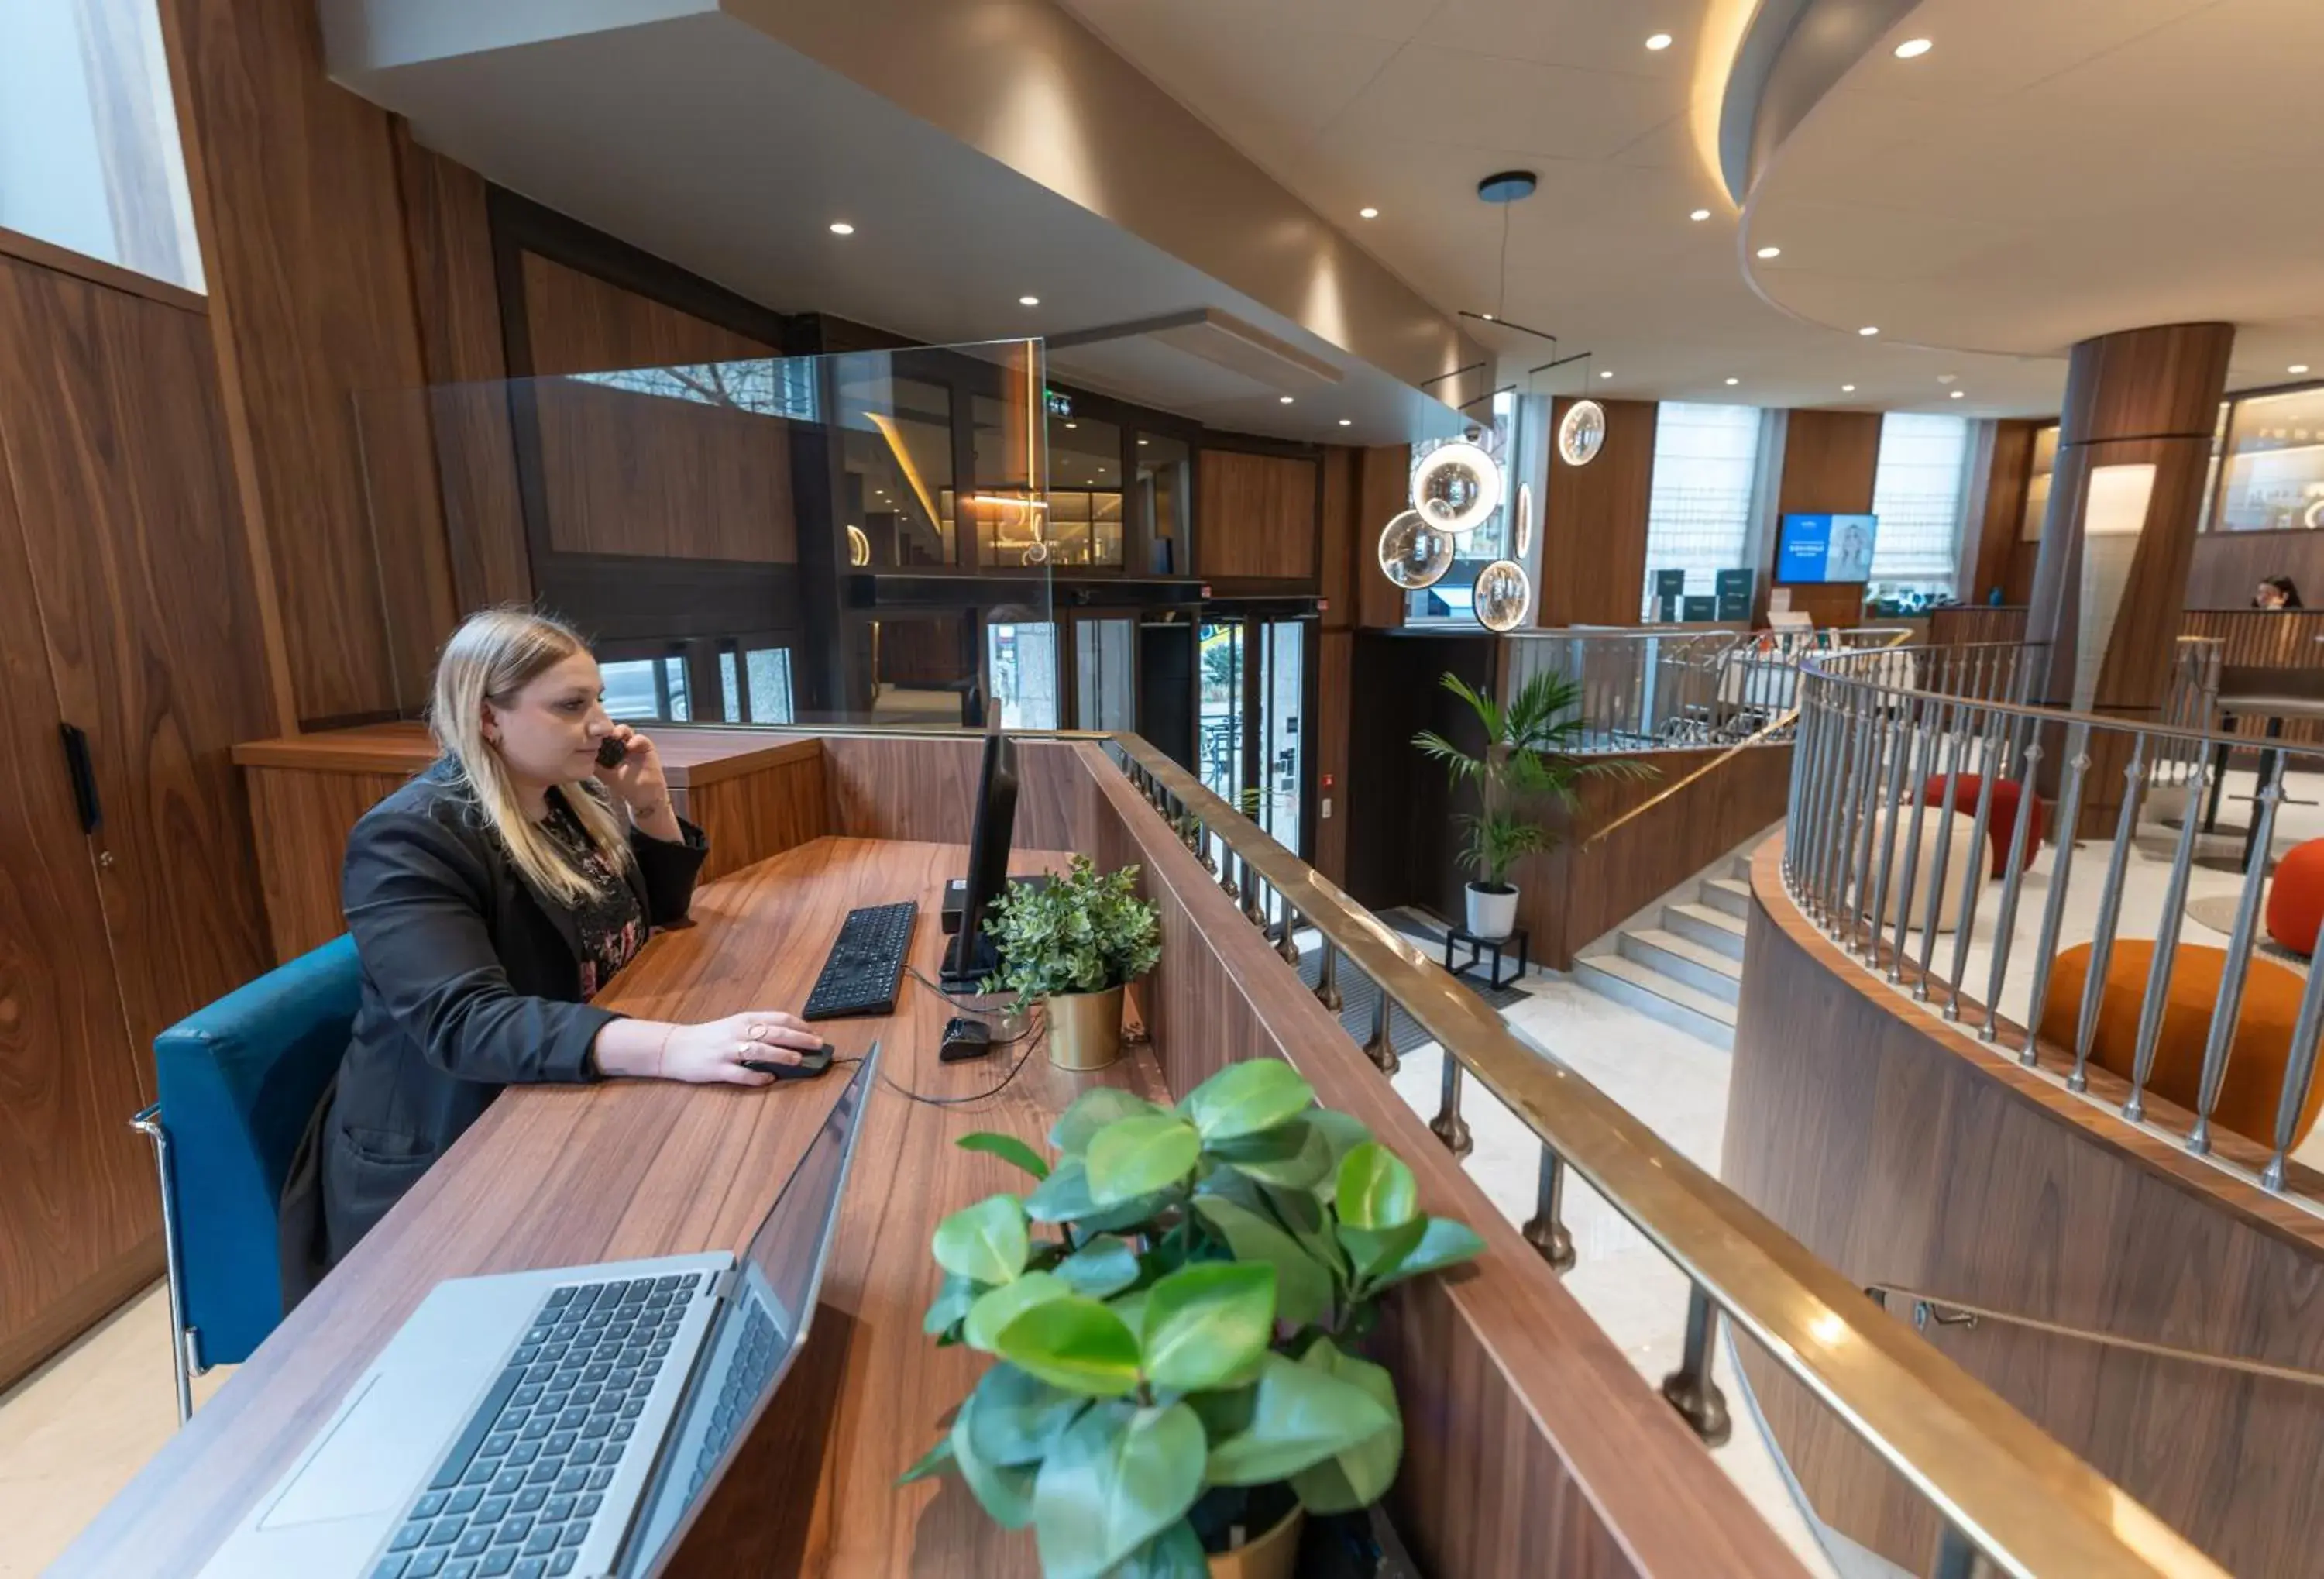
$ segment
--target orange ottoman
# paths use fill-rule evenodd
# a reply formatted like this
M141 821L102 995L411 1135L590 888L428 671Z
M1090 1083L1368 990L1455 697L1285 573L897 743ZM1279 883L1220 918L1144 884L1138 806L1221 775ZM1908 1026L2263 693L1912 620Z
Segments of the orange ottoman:
M2324 839L2313 839L2294 846L2278 862L2270 882L2265 911L2265 928L2270 938L2282 946L2301 956L2314 956L2319 926L2324 924Z
M2304 980L2297 973L2274 961L2254 956L2246 977L2237 1025L2212 1123L2272 1150L2280 1093ZM2203 1053L2227 956L2224 949L2206 945L2182 944L2178 946L2148 1092L2192 1113L2198 1106ZM2117 939L2111 953L2089 1061L2127 1081L2132 1077L2140 1014L2155 946L2153 939ZM2071 1055L2092 947L2082 942L2058 954L2039 1033L2057 1049ZM2324 1078L2312 1084L2292 1140L2294 1150L2306 1136L2324 1104Z
M1994 783L1988 816L1990 875L1998 878L2006 873L2008 851L2020 806L2020 788L2016 780L2003 779ZM1963 772L1957 777L1952 810L1973 817L1982 788L1982 775ZM2032 801L2026 861L2030 867L2043 833L2043 804L2037 796ZM1946 778L1942 774L1932 776L1923 787L1922 803L1933 807L1944 803Z

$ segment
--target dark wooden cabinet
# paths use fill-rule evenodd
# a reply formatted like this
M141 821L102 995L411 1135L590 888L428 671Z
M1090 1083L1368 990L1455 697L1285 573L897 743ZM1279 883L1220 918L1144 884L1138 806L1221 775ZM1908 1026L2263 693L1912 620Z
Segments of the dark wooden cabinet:
M264 651L245 528L233 491L208 319L202 312L4 255L0 259L0 699L11 741L0 758L0 1386L23 1372L161 1270L159 1207L150 1153L127 1121L152 1096L151 1041L163 1027L261 973L271 963L248 817L228 752L271 728ZM67 723L85 735L97 826L86 828L60 737Z

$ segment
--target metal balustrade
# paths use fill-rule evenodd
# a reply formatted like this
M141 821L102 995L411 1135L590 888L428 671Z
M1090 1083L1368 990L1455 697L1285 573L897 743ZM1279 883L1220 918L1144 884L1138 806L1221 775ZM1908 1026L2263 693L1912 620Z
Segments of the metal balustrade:
M2126 940L2152 940L2129 1068L2101 1083L2122 1120L2161 1132L2270 1192L2284 1193L2324 1029L2324 973L2308 972L2276 1091L2273 1132L2224 1143L2216 1120L2262 935L2262 906L2280 814L2293 783L2324 791L2324 749L2232 737L2218 730L2218 643L2181 638L2158 723L2033 706L2027 699L2050 658L2041 645L1993 644L1812 655L1803 667L1794 776L1783 864L1784 882L1803 910L1834 943L1947 1020L1968 1020L1979 1040L2012 1047L2025 1067L2050 1070L2069 1090L2089 1095L2109 969ZM2191 1105L2163 1102L2153 1092L2172 982L2184 959L2190 895L2204 886L2225 954ZM2070 1039L2043 1040L2059 950L2086 941L2090 957ZM2221 779L2236 747L2261 747L2250 775L2249 828L2207 833ZM1999 785L2012 785L2015 807L2006 840L1996 838ZM2036 798L2055 812L2042 841L2031 834ZM2030 947L2023 937L2029 889L2040 907Z
M1711 1370L1720 1322L1759 1346L1936 1508L1942 1533L1927 1572L2033 1574L2218 1574L2198 1551L1876 1306L1873 1300L1588 1082L1521 1042L1484 1001L1147 742L1129 734L1106 737L1105 748L1163 822L1200 855L1223 894L1257 925L1281 918L1273 937L1286 968L1296 968L1297 930L1313 928L1322 954L1314 996L1336 1015L1350 972L1376 989L1362 1053L1387 1076L1399 1067L1391 1033L1396 1011L1406 1013L1445 1054L1439 1109L1428 1128L1457 1156L1471 1144L1462 1106L1468 1085L1480 1085L1525 1123L1541 1146L1536 1210L1520 1233L1556 1273L1577 1264L1563 1208L1570 1177L1579 1176L1687 1278L1683 1358L1661 1393L1709 1446L1726 1440L1730 1417ZM1795 756L1794 799L1851 811L1855 826L1898 775L1865 771L1877 734L1868 707L1849 712L1843 732L1826 696ZM1956 688L1926 693L1927 705L1977 720L2031 683L2021 660L1993 654L1955 667L1920 657L1883 671L1894 650L1865 654L1875 672ZM2038 762L2027 732L1987 726L1982 741L2016 764ZM1848 660L1830 649L1799 670L1795 684L1834 695L1852 682L1817 673L1813 663ZM1861 848L1826 841L1816 871L1832 874ZM1786 853L1786 874L1805 870L1810 841L1795 839ZM1825 915L1841 915L1847 896L1824 889ZM1953 747L1954 772L1977 757ZM1933 725L1913 749L1935 743Z

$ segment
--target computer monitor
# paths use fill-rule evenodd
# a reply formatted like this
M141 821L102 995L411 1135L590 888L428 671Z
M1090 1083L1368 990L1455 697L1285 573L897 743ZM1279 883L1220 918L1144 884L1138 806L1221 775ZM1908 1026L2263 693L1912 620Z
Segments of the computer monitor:
M982 930L985 912L1001 896L1007 883L1018 790L1017 753L1014 743L996 728L986 736L973 813L970 853L959 928L947 948L942 969L942 983L947 992L973 993L1000 965L997 950Z

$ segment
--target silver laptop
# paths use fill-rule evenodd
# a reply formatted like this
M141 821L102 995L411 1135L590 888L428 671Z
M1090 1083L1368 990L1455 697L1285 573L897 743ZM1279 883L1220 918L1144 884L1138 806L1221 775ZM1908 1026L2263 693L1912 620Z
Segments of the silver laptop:
M653 1573L693 1502L718 1480L743 1427L788 1371L807 1330L879 1056L876 1045L860 1064L742 1256L706 1253L449 1280L433 1289L357 1382L300 1462L272 1489L202 1571L205 1579L634 1579Z

